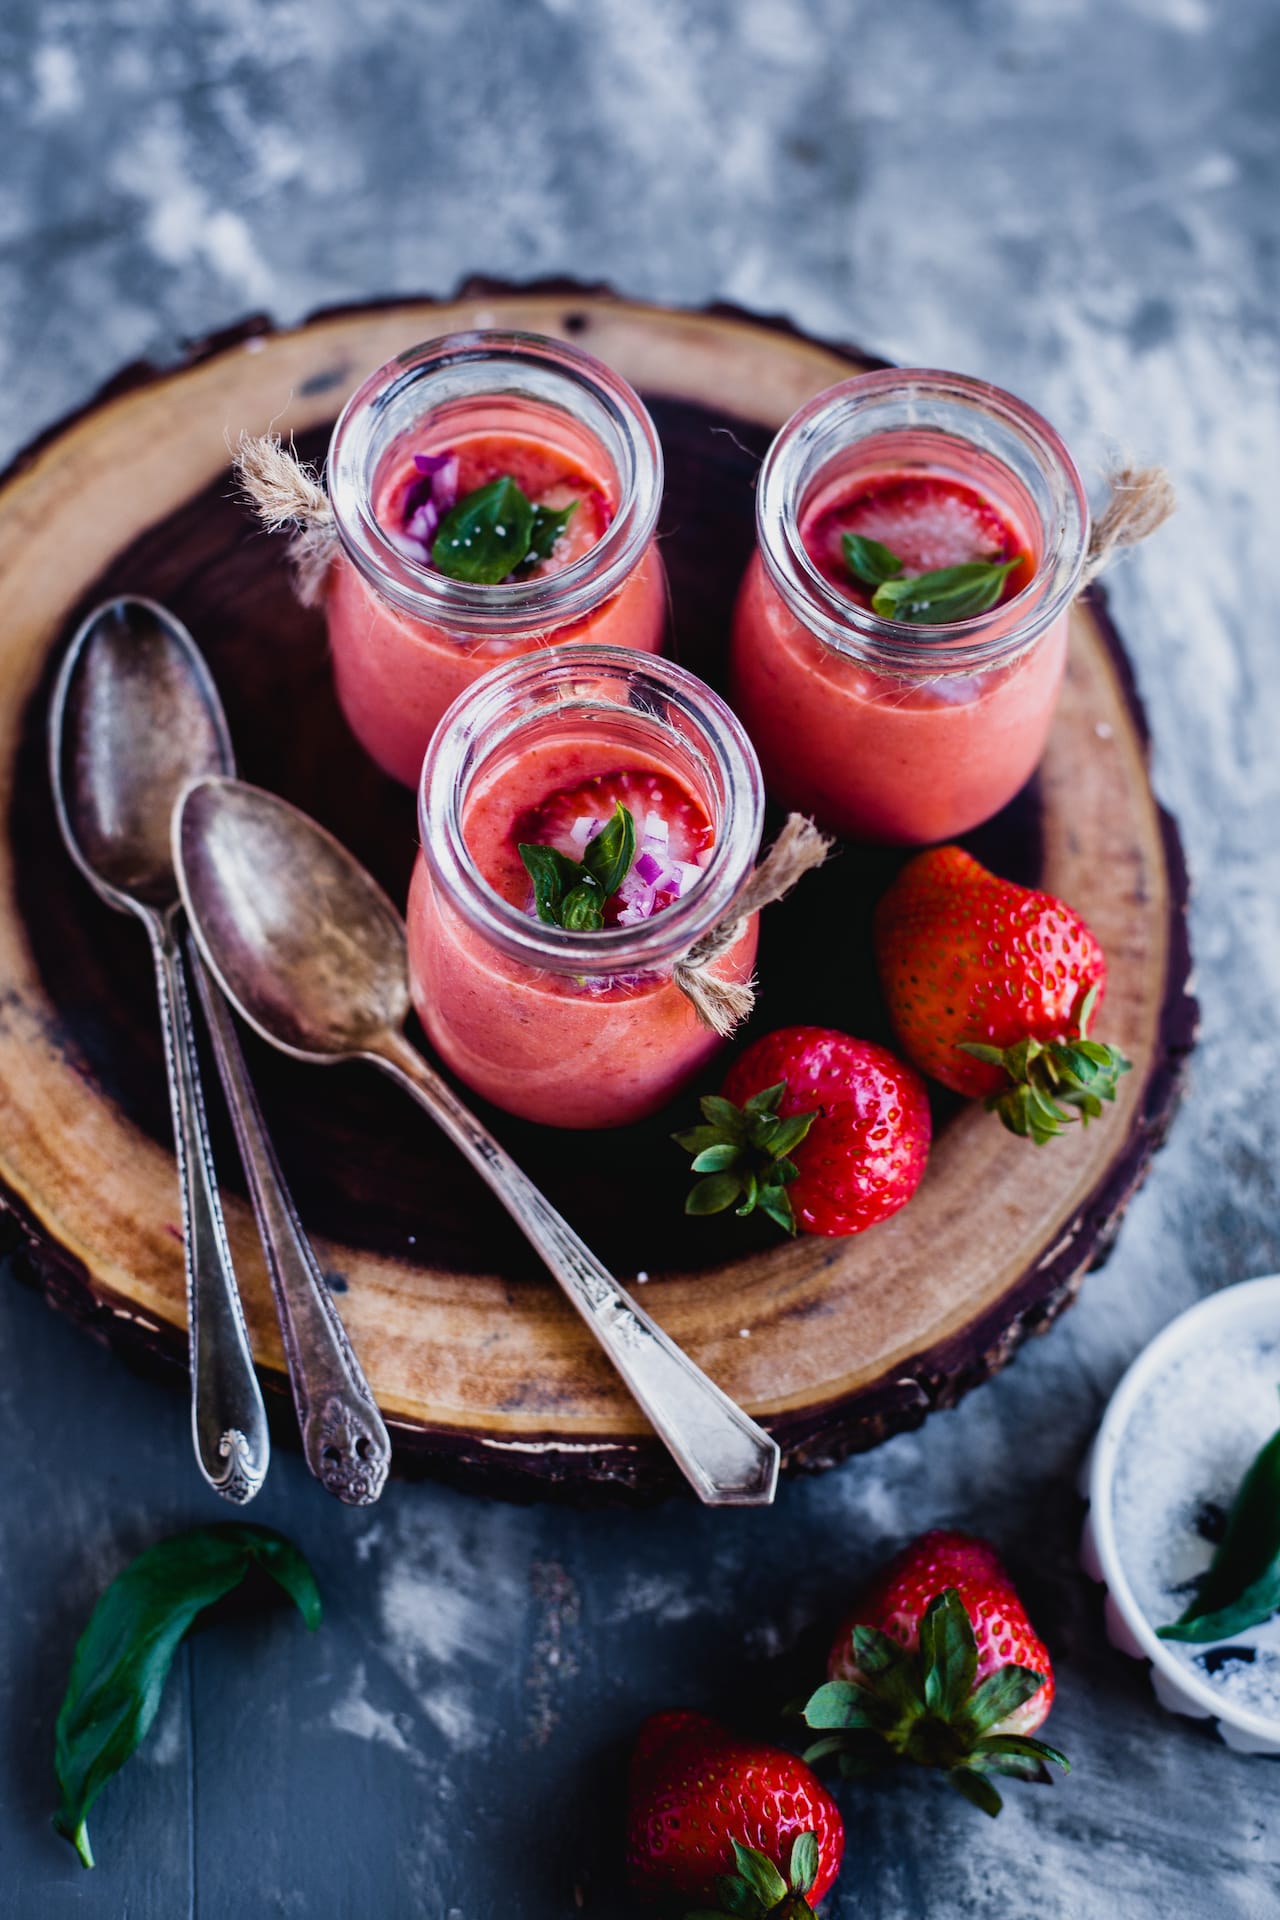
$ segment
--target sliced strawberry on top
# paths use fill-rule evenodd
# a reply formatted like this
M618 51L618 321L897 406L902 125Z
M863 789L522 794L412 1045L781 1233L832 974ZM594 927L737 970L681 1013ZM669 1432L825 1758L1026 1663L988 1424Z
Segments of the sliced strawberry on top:
M803 530L804 546L825 577L853 597L870 600L871 590L853 576L844 557L843 534L854 533L883 546L901 562L904 574L913 575L975 561L1002 562L1025 552L1026 543L1017 530L988 499L968 484L937 474L901 473L875 476L814 518ZM1025 585L1032 571L1030 557L1008 576L1001 598L1008 599Z
M511 829L511 844L549 846L573 861L582 862L587 843L612 819L619 804L630 812L635 824L636 851L632 867L605 911L606 925L633 924L670 905L693 885L714 843L714 831L708 816L688 789L666 774L646 769L620 768L556 790L517 817Z

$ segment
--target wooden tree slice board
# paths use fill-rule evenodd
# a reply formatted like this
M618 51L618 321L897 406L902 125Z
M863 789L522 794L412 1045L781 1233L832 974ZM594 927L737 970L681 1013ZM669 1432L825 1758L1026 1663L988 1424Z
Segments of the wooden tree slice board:
M319 457L338 406L367 372L410 344L456 328L498 324L572 337L629 376L653 406L668 459L663 527L680 657L718 681L734 587L751 548L754 472L774 430L803 401L867 359L734 311L671 312L560 284L515 291L480 283L448 303L407 302L322 314L293 332L256 320L197 349L176 369L133 368L19 459L0 487L0 567L7 603L0 671L0 1190L50 1298L137 1361L184 1373L186 1325L177 1189L148 959L140 929L99 905L60 848L48 793L44 736L49 686L61 646L86 608L111 591L150 593L188 621L220 684L245 776L283 793L332 827L402 898L416 843L412 799L378 775L347 736L330 689L322 620L293 603L280 543L258 534L231 494L228 439L275 425ZM1084 911L1112 964L1104 1030L1136 1063L1106 1119L1038 1153L981 1112L941 1095L929 1173L910 1207L862 1238L778 1243L772 1228L682 1217L683 1159L666 1137L693 1105L618 1135L562 1135L493 1117L498 1133L621 1276L647 1275L642 1301L710 1374L778 1435L790 1468L821 1468L951 1403L1054 1317L1104 1251L1171 1118L1195 1025L1185 924L1186 878L1175 828L1150 791L1143 721L1118 639L1095 595L1076 609L1066 686L1041 774L971 845L1002 872L1043 883ZM398 1468L426 1467L495 1491L561 1490L580 1498L647 1496L676 1484L668 1461L614 1374L489 1194L418 1111L367 1071L307 1069L253 1043L250 1058L298 1202L394 1437ZM888 1038L869 958L868 916L898 857L847 850L765 918L758 1030L801 1019ZM282 1342L228 1126L215 1114L215 1144L256 1359L285 1410Z

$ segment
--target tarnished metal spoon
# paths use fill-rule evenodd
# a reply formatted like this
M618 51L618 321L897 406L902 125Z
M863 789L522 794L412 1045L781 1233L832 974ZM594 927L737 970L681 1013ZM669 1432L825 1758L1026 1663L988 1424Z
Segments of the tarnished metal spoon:
M637 1305L405 1037L402 1027L409 1010L406 934L398 911L354 857L316 823L277 797L233 779L205 776L188 787L174 816L174 863L193 932L219 984L240 1015L268 1041L295 1058L320 1065L359 1059L375 1064L415 1098L475 1167L531 1242L609 1356L699 1497L709 1505L767 1506L774 1498L779 1464L778 1445L702 1372Z
M56 803L68 847L105 899L129 906L102 883L134 878L129 848L147 837L148 902L160 913L169 945L179 901L172 865L170 827L175 799L193 773L234 770L233 752L219 698L202 656L183 624L151 601L129 597L98 610L76 637L59 681L51 725ZM231 1015L196 949L188 943L189 966L199 991L267 1259L305 1459L327 1490L348 1504L371 1504L381 1493L390 1464L390 1439L300 1222L265 1128ZM194 1417L198 1459L209 1477L210 1447L240 1461L240 1473L210 1482L231 1499L248 1499L265 1474L269 1451L256 1380L235 1378L250 1361L199 1104L186 995L179 1001L186 1040L177 1050L178 1062L189 1061L197 1102L187 1110L200 1138L180 1153L180 1167L194 1169L196 1185L187 1219L210 1224L187 1237ZM231 1417L250 1389L257 1408L253 1430ZM134 824L118 845L126 807Z
M191 1352L192 1425L197 1461L210 1487L240 1505L259 1491L269 1465L269 1435L230 1257L207 1131L176 919L180 905L170 849L169 825L175 798L194 773L228 770L234 763L221 705L203 662L183 629L152 601L122 598L97 607L75 634L56 681L49 721L51 778L58 823L70 855L105 902L138 918L146 929L154 959L181 1191Z

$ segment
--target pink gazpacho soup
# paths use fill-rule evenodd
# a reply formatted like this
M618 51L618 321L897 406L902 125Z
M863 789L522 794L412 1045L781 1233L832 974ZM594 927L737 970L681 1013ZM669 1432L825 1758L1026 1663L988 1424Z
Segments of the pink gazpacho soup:
M808 472L794 459L780 486L793 421L770 452L760 487L759 542L741 586L733 623L731 697L758 751L770 796L850 838L916 845L948 839L996 813L1031 776L1043 752L1067 655L1069 587L1078 575L1086 512L1064 449L1061 493L1071 495L1079 551L1065 560L1050 547L1052 508L987 446L912 425L870 433L809 462ZM868 375L833 391L847 397L864 383L882 393L929 376ZM956 388L977 385L938 375Z
M448 900L421 852L411 882L408 919L413 1004L434 1047L460 1079L495 1105L528 1119L569 1129L614 1126L640 1119L669 1102L722 1044L699 1020L667 969L641 965L602 946L597 970L563 972L522 960L501 949ZM690 786L658 757L602 738L564 734L537 740L477 778L463 803L462 832L468 856L490 889L531 923L597 934L644 928L696 889L716 842L710 815ZM758 939L754 918L716 968L724 977L742 981L751 974ZM593 857L609 841L609 858Z

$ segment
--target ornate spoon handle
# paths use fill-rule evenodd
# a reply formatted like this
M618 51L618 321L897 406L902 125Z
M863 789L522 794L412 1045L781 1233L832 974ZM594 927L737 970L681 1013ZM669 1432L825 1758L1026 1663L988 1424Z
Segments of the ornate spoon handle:
M780 1460L778 1444L717 1387L634 1301L564 1220L401 1033L388 1034L383 1050L368 1055L425 1108L484 1178L533 1245L610 1358L700 1499L707 1505L758 1506L773 1503Z
M213 1490L237 1505L252 1500L265 1479L270 1455L269 1433L229 1251L207 1131L181 953L176 942L172 918L147 915L154 957L181 1188L191 1350L192 1427L198 1465Z
M187 948L231 1115L265 1253L281 1327L293 1397L307 1465L328 1491L349 1505L370 1505L378 1499L387 1478L392 1446L369 1385L353 1351L287 1187L261 1113L231 1012L192 942Z

